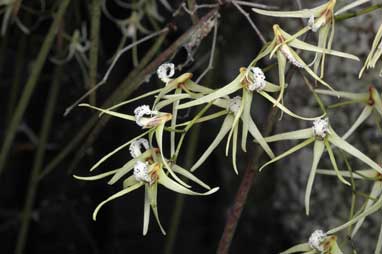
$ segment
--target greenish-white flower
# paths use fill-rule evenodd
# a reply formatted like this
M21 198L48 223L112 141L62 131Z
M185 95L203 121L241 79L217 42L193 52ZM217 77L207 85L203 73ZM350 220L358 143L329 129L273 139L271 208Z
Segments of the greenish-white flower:
M332 145L344 151L368 165L380 173L382 173L382 167L375 162L366 155L339 136L336 133L331 127L327 118L314 121L312 128L305 129L289 132L274 135L269 137L264 137L267 143L285 140L297 140L304 139L306 140L284 152L263 165L260 169L260 171L269 165L283 158L288 156L314 142L313 151L313 157L312 164L306 188L305 197L305 206L306 214L309 215L309 210L310 198L313 185L318 165L325 149L327 151L336 175L341 182L347 185L351 184L341 175L337 165L336 159L332 149Z

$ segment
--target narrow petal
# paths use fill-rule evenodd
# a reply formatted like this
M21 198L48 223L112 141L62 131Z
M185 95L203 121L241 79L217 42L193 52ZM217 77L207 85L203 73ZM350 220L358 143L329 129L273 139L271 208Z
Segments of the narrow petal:
M184 176L185 177L201 186L206 189L209 190L211 189L210 186L209 186L200 180L190 172L187 170L179 166L180 165L173 164L172 168L174 172Z
M174 101L172 107L172 111L171 128L174 129L175 129L177 121L177 114L178 110L177 108L179 104L180 100L176 100L178 101ZM176 143L175 134L176 134L175 132L171 132L170 135L170 156L172 157L175 153L176 146L175 141ZM181 94L182 90L179 88L178 87L175 91L175 95Z
M101 179L109 176L112 175L118 171L118 170L119 169L110 171L100 174L93 176L86 176L88 177L73 175L74 178L79 180L92 181Z
M248 134L249 122L251 118L251 108L252 104L253 94L248 91L244 90L243 91L243 97L244 105L243 114L241 115L242 123L242 131L241 135L242 135L241 143L241 147L244 152L246 152L246 148L247 138Z
M349 129L342 137L342 139L346 140L350 135L352 135L355 130L370 116L373 110L373 107L367 106L366 106L361 113L357 119Z
M278 104L283 98L285 87L285 78L286 62L286 58L280 50L277 51L278 68L278 72L280 88L280 92L278 97L276 101Z
M263 91L268 92L279 92L281 90L280 86L274 84L267 81L266 80L266 85L264 89L263 90Z
M264 138L267 143L280 141L285 140L292 140L307 139L313 137L313 132L312 128L308 128L304 129L295 131L287 132L267 137Z
M324 4L317 7L310 9L305 9L294 11L276 11L264 10L256 8L252 8L253 11L259 14L268 16L279 17L301 18L311 18L309 17L314 16L316 17L325 9L327 4Z
M343 178L338 168L334 154L331 147L330 143L325 139L324 141L326 149L327 149L332 165L336 173L336 174L340 181L349 186L351 185L350 183Z
M351 174L349 171L345 170L339 170L339 175L340 173L342 177L351 177L355 179L362 179L366 180L370 179L375 178L377 172L373 169L369 170L360 170L356 171ZM319 174L333 176L337 176L337 172L333 171L334 170L318 169L317 172Z
M124 195L128 194L128 193L137 189L143 185L143 183L138 183L135 185L131 186L128 188L122 190L114 194L99 204L94 211L92 217L95 222L97 215L99 211L102 207L102 206L111 201Z
M350 92L336 91L319 89L315 89L315 91L316 93L326 95L344 98L353 100L357 100L361 101L363 100L367 101L369 94L367 93L354 93Z
M138 183L139 183L136 179L134 175L132 175L130 176L123 181L123 187L124 189L129 188L129 187Z
M206 103L208 103L216 99L224 97L233 93L242 88L241 84L240 82L243 76L242 72L239 76L235 78L232 82L225 86L207 95L195 100L179 105L178 109L182 109L191 107Z
M366 217L378 211L382 206L382 194L375 203L366 210L354 217L352 219L341 225L328 231L327 234L334 234L342 230L347 228L351 225L355 223L361 219Z
M116 112L115 111L111 111L106 109L102 109L94 106L92 106L88 104L80 104L77 106L84 107L88 107L96 110L101 112L102 113L106 114L123 119L131 121L135 121L135 116L130 115Z
M277 107L285 113L291 116L292 117L303 120L313 120L321 118L323 116L313 117L303 117L296 114L291 111L283 105L279 103L271 96L265 92L263 91L259 92L259 94L260 94L275 105Z
M382 168L376 163L363 153L353 146L341 138L331 130L331 133L328 138L328 141L334 145L348 153L352 156L357 158L374 169L381 173L382 173Z
M336 16L347 11L356 7L365 3L370 2L370 0L358 0L354 1L337 10L334 14Z
M219 187L216 187L204 193L200 193L192 191L193 190L188 189L176 182L170 178L161 170L159 173L159 177L158 182L162 185L170 190L183 194L188 195L196 195L200 196L213 194L214 193L219 190Z
M230 114L226 116L219 132L215 138L214 140L203 154L193 166L190 171L192 172L199 168L210 155L216 148L227 134L231 128L233 123L234 117Z
M148 194L148 199L149 197L151 207L153 211L154 216L158 224L163 235L166 235L166 233L164 229L161 224L158 213L157 204L157 188L158 184L156 183L155 183L152 185L151 186L146 184L145 189Z
M238 131L238 127L237 125L234 129L233 133L232 146L232 162L235 173L238 175L238 171L236 162L237 148Z
M103 157L95 164L91 167L90 171L92 171L96 168L98 167L105 161L113 155L131 144L134 141L148 134L150 130L149 130L136 137L132 139L126 143L118 147L114 150Z
M145 192L144 197L145 195L144 202L144 212L143 229L143 235L146 235L148 231L150 216L150 201L148 195L147 187L145 185Z
M369 195L370 198L368 199L364 208L364 210L368 210L375 202L376 199L381 195L382 191L382 182L378 181L374 183L371 191ZM352 239L358 231L362 225L365 219L365 217L363 218L361 218L355 225L351 234Z
M265 167L295 152L312 143L316 140L314 139L316 138L312 137L308 139L295 146L281 154L277 156L260 167L259 171L263 170Z
M350 59L358 61L360 60L357 56L347 53L334 50L332 50L325 48L321 48L302 41L298 39L295 39L291 41L287 44L290 45L292 47L303 50L308 51L319 53L329 54L335 56L339 57L344 58Z
M163 144L162 140L163 136L163 132L165 124L164 122L157 127L155 132L156 138L160 152L163 164L164 164L165 168L167 168L172 177L177 181L183 185L189 188L192 187L186 183L179 178L172 170L170 166L168 165L167 161L164 156L163 152L164 152L163 148Z
M265 139L257 127L252 118L250 118L249 121L249 126L248 124L250 134L251 134L254 139L254 141L259 143L259 144L262 148L267 154L270 158L274 158L275 156L272 150L267 143Z
M298 253L302 252L304 253L312 250L312 249L309 244L310 243L301 243L303 244L299 244L288 249L280 253L281 254L287 254Z
M200 85L196 83L191 80L188 80L185 85L190 90L195 92L200 93L206 94L214 92L214 90L210 88L203 86Z
M305 194L305 205L306 215L309 215L310 209L309 210L310 204L310 198L313 185L316 173L317 168L325 147L324 142L319 140L316 140L314 144L313 153L313 158L311 170L309 176L307 183Z
M160 92L161 90L162 89L157 89L144 94L137 97L135 97L131 99L117 104L112 106L112 107L107 108L106 110L110 111L120 107L126 105L135 101L140 100L146 97L151 96ZM100 116L103 114L101 111Z
M382 249L382 226L381 224L380 231L378 237L376 248L374 252L374 253L379 254L377 253L381 253Z

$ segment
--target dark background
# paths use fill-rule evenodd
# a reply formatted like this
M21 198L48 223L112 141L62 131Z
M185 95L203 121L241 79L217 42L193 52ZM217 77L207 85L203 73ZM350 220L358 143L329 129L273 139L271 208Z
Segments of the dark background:
M103 129L94 136L87 134L62 161L38 182L37 191L30 219L30 225L24 253L165 253L215 253L225 222L244 171L246 161L253 151L252 144L247 155L240 152L238 156L239 176L234 175L230 158L224 157L224 145L220 146L196 174L211 186L221 186L216 194L205 197L186 196L177 231L171 245L169 236L163 236L152 217L147 236L142 236L143 212L143 188L106 205L99 214L96 223L90 217L97 204L119 190L121 186L108 186L105 181L84 182L73 179L72 174L88 175L88 170L100 157L142 132L135 124L119 119L112 119L105 124L101 120L94 122ZM29 186L43 119L57 67L48 58L59 55L65 56L59 48L68 49L70 41L64 38L55 40L12 145L4 172L0 176L0 253L14 253ZM303 206L294 206L293 200L301 198L293 195L277 172L284 166L281 161L281 168L266 170L257 176L234 237L231 253L277 253L306 238L298 233L302 226L311 222L291 219L286 215L295 214L304 217ZM33 68L35 59L52 21L52 14L61 1L47 1L46 10L42 13L32 14L21 7L18 16L29 28L40 16L41 20L32 30L30 35L23 34L15 23L9 25L7 33L0 38L0 139L5 137L8 124L15 112L16 105ZM256 55L262 44L244 17L229 4L220 9L219 27L214 68L202 81L203 85L214 88L226 84L236 76L239 68L247 65ZM41 172L57 157L97 112L88 109L76 108L67 116L63 116L64 110L87 90L78 64L74 58L62 66L62 75L59 79L59 90L50 133ZM121 33L117 25L102 14L101 21L99 59L97 80L101 80L109 65L107 61L112 57L121 38ZM193 25L188 14L181 10L175 17L157 0L158 11L164 18L162 22L155 21L160 28L170 25L171 30L153 59L157 56ZM96 91L97 105L101 105L115 90L120 89L119 85L134 69L130 52L122 56L112 72L106 84ZM70 3L59 31L69 36L85 22L90 33L90 1L76 1ZM178 195L162 188L158 192L159 214L163 225L169 234L171 230ZM196 128L198 140L194 159L186 158L186 148L179 159L181 166L188 160L194 161L209 146L222 122L216 121ZM195 53L193 62L176 74L191 70L197 77L207 65L212 39L212 32L204 39ZM264 127L266 115L271 107L260 98L254 101L255 111L253 115L260 128ZM98 170L103 172L119 167L131 157L126 149L113 157ZM164 85L152 74L149 81L144 83L128 97L133 97ZM108 10L119 18L126 18L131 14L131 10L122 8L112 1L108 1ZM263 18L257 23L268 40L272 38L272 18ZM187 60L186 50L180 46L171 60L178 65ZM123 108L121 112L131 113L136 106L153 103L149 98ZM139 45L138 53L141 58L153 44L155 39ZM284 4L290 9L297 8L296 1L269 1L269 4ZM30 0L21 2L25 7L40 9L39 1ZM141 20L148 29L154 29L146 16ZM169 1L175 10L183 1ZM282 127L294 129L293 125L287 122ZM201 17L209 11L204 9L197 13ZM29 132L36 134L37 142L31 139ZM303 5L310 8L312 1L304 1ZM292 103L306 105L304 100L296 102L291 98ZM88 139L95 139L90 145L85 145ZM257 16L252 14L252 18L257 22ZM303 98L306 92L299 90ZM214 2L197 1L201 4ZM283 25L284 19L276 21ZM299 187L304 190L304 183ZM339 202L346 202L341 197Z

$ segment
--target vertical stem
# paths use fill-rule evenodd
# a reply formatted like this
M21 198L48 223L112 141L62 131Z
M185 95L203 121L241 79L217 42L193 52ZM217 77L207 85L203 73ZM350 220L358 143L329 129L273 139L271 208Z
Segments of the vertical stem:
M97 81L97 69L98 61L99 39L100 29L101 7L101 0L93 0L91 8L91 40L90 57L89 62L90 60L89 69L90 67L89 74L89 89L92 89L96 85ZM89 99L90 104L96 105L96 91L90 94Z
M16 63L15 69L13 75L13 79L9 95L9 100L7 106L7 110L5 120L6 118L6 122L9 122L15 109L15 105L18 93L19 93L20 83L25 62L25 53L27 46L27 36L23 34L21 34L21 38L19 42L19 44L17 48Z
M39 174L43 167L44 158L48 139L53 117L53 115L59 90L61 78L63 70L61 65L57 65L54 76L54 80L51 88L49 94L46 109L43 115L44 117L38 146L33 166L30 177L29 183L28 190L21 218L21 225L16 244L15 254L22 254L24 251L28 235L28 232L30 224L31 216L39 183Z
M35 62L34 67L28 80L25 86L23 93L21 97L9 126L5 135L5 139L3 143L0 155L0 175L4 170L6 160L15 136L17 128L19 125L30 99L38 80L52 44L60 23L71 0L62 0L53 22L45 39Z
M173 253L174 245L176 238L178 230L179 223L181 219L181 215L183 210L185 195L177 194L174 209L171 218L172 218L169 231L165 245L164 250L164 254L169 254ZM196 149L198 144L200 129L200 125L196 125L191 133L187 149L186 160L185 164L187 169L191 167L194 160Z

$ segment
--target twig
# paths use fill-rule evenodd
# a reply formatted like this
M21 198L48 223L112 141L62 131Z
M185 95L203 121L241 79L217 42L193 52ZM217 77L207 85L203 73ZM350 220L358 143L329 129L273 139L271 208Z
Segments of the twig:
M73 109L75 107L85 98L90 94L97 90L99 87L105 84L112 70L119 59L123 54L135 46L148 40L161 34L168 32L168 28L165 28L157 32L151 34L127 46L118 52L107 71L102 80L93 87L90 89L70 106L65 110L64 116L67 116Z
M58 29L59 25L70 2L70 0L63 0L60 4L59 8L56 14L53 22L45 39L43 43L40 51L36 60L30 77L25 86L19 102L5 136L5 139L2 146L0 157L0 175L4 170L6 160L16 133L17 128L20 123L22 118L30 99L36 85L45 62L50 49L53 43L55 35Z
M217 37L218 23L218 19L216 19L215 22L213 37L212 45L211 50L208 66L207 67L199 77L197 78L196 83L199 83L202 78L211 70L213 69L213 62L215 54L216 43Z
M250 13L245 12L243 8L234 0L232 0L232 4L241 12L243 16L245 16L248 21L259 37L263 44L266 44L266 40L262 33L261 32L251 18L249 14Z

